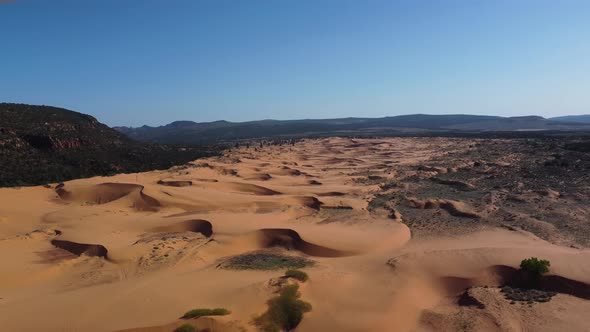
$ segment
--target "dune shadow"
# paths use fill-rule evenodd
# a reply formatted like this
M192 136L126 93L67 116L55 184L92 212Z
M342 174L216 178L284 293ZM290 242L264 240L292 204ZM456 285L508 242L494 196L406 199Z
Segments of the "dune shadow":
M439 282L448 295L455 295L472 287L479 286L487 286L502 287L507 286L515 288L529 289L536 289L541 291L565 294L588 300L590 300L590 284L568 278L558 275L543 275L537 280L532 281L528 275L519 269L510 266L502 265L496 265L488 267L481 276L473 278L467 278L451 276L447 276L439 278Z
M321 257L341 257L354 255L354 253L345 251L338 250L311 243L304 240L301 237L297 232L291 229L275 228L269 228L256 231L257 239L259 244L262 248L281 247L290 250L297 250L310 256Z
M181 187L192 186L192 181L185 180L169 181L159 180L157 183L157 184L165 186L177 187Z
M192 219L168 225L157 227L150 230L153 232L191 232L200 233L207 237L211 237L213 234L213 226L209 221L200 219Z
M332 192L328 192L320 193L316 194L321 197L334 196L345 196L346 194L342 192L338 192L334 191Z
M64 250L68 252L77 256L85 255L93 257L101 257L107 259L108 250L103 245L95 244L86 244L63 240L55 240L51 240L51 244L56 247Z
M243 193L255 195L267 196L276 195L281 195L282 193L265 187L252 184L236 182L231 182L233 183L229 183L229 187L233 190Z
M580 298L590 300L590 284L564 277L559 275L550 274L541 276L539 280L533 283L534 288L545 291L571 295ZM503 278L503 285L507 285L513 287L527 288L531 285L530 276L528 276L520 270L509 266L497 265L489 268Z

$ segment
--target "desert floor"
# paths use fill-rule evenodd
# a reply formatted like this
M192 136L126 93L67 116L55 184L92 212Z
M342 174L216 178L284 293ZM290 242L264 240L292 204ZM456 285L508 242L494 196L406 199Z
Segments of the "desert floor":
M306 257L316 263L303 269L311 278L300 286L302 299L312 304L313 310L305 315L296 331L590 331L590 287L590 212L587 158L525 141L434 138L353 139L329 138L287 144L244 147L226 152L224 156L205 159L163 171L74 180L61 185L0 189L0 331L171 331L186 321L178 318L190 309L222 307L231 310L231 315L188 320L196 326L214 331L256 331L251 319L266 310L266 301L274 295L273 283L285 270L226 269L227 260L248 253ZM500 288L522 259L533 256L550 260L554 294L547 302L507 300Z

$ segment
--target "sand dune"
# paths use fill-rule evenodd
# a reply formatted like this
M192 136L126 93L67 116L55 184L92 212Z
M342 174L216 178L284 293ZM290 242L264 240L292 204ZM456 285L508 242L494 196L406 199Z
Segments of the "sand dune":
M58 248L65 250L75 255L79 256L83 255L100 257L107 258L108 251L103 245L78 243L70 241L53 239L55 240L51 240L51 244Z
M213 233L213 229L212 225L209 221L198 219L194 219L180 222L168 225L157 227L152 229L152 231L157 232L193 232L200 233L207 237L211 237Z
M450 214L456 216L477 219L481 217L473 211L473 209L463 202L458 201L435 199L420 200L418 199L411 198L407 200L411 206L418 209L433 209L440 208L446 211Z
M273 178L272 177L270 174L266 173L258 173L246 178L246 180L250 180L267 181Z
M529 152L518 157L518 146L531 147L516 140L483 140L440 138L401 138L379 139L326 138L300 141L295 144L233 149L224 154L166 170L76 180L56 185L54 189L42 187L0 189L0 262L0 325L5 331L70 330L99 331L171 331L185 322L213 331L256 331L251 318L263 313L274 294L268 282L284 275L284 270L237 270L216 268L228 259L260 252L312 260L315 264L303 268L311 280L301 285L301 298L314 306L297 328L298 332L315 331L588 331L590 324L583 318L590 309L590 252L587 243L590 189L581 177L573 184L563 174L577 174L575 168L537 180L539 168L528 177L512 175L531 165L542 165L543 159L531 161ZM532 256L551 260L551 269L538 286L555 294L547 302L511 304L501 287L519 288L519 260ZM178 320L187 309L221 307L232 311L230 316ZM585 158L576 154L575 165L585 165ZM540 157L551 154L539 148Z
M312 196L303 196L301 197L295 197L294 200L299 204L300 204L305 207L316 210L319 210L323 203L318 199Z
M125 183L103 183L87 187L81 187L70 190L64 186L56 189L56 192L63 201L91 204L106 204L127 197L131 207L140 211L156 211L160 206L160 202L154 198L144 193L144 186L135 184Z
M291 168L287 166L282 166L272 172L272 173L277 175L292 176L298 176L306 174L296 169Z
M173 323L157 326L144 327L127 329L116 331L119 332L169 332L187 323L192 325L200 331L204 331L227 332L241 332L242 330L232 324L227 322L223 322L218 319L213 318L209 317L202 317L197 319L183 320L179 320Z
M316 194L321 197L326 196L345 196L346 194L346 193L334 191L330 192L326 192Z
M219 182L219 180L215 179L195 179L196 181L203 182Z
M20 238L33 239L43 239L52 238L58 236L62 234L62 230L52 229L37 229L23 235L19 235L16 237Z
M56 193L64 200L69 201L86 202L96 204L105 204L117 200L130 194L133 192L142 190L143 186L135 184L117 183L104 183L85 188L79 188L78 190L70 191L63 184L56 189Z
M279 195L282 193L265 187L247 183L231 182L224 185L232 190L239 192L251 194L256 195Z
M301 237L297 232L291 229L282 229L276 228L274 229L262 229L255 232L256 239L259 246L263 248L280 247L290 250L297 250L310 256L325 257L340 257L353 255L353 253L336 250L311 243L304 240Z

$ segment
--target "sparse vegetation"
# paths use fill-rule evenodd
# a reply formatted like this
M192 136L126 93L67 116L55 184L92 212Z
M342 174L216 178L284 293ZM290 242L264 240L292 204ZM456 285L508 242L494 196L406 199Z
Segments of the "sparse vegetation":
M285 276L289 278L293 278L302 282L306 282L309 278L309 276L303 271L295 269L291 269L286 271Z
M184 314L181 318L185 319L202 317L205 316L218 316L227 315L231 313L232 312L224 308L216 308L214 309L194 309L189 311Z
M552 297L557 294L554 292L550 292L532 289L528 289L514 288L508 286L504 286L501 290L507 300L511 300L511 304L515 304L515 301L518 301L522 303L528 303L530 304L534 302L546 302L550 301Z
M303 318L304 313L311 311L312 307L309 303L300 300L299 285L289 285L282 288L280 295L272 298L267 302L268 308L266 312L254 320L254 323L261 331L268 332L291 331L293 329L300 323Z
M303 257L282 255L273 253L259 252L254 252L232 257L218 266L219 268L242 270L263 270L294 269L303 268L314 264L314 262L308 259Z
M174 332L196 332L198 331L197 328L190 324L183 324L174 330Z

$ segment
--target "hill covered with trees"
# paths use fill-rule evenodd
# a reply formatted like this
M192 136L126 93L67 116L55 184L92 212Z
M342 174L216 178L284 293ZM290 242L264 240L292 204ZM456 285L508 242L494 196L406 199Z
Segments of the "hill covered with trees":
M213 147L193 146L172 146L137 142L101 123L92 116L56 107L20 104L0 103L0 186L34 185L100 175L135 172L166 168L216 153L217 148Z

